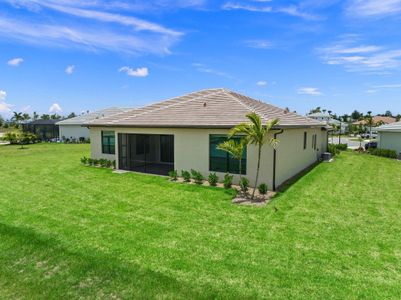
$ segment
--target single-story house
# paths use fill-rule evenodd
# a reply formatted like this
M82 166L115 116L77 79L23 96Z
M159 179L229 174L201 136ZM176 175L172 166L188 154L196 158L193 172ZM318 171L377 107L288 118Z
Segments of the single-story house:
M72 141L89 140L90 136L89 128L82 126L87 122L115 114L121 112L128 110L128 108L111 107L97 111L84 114L76 117L63 120L57 123L57 125L59 128L59 136L63 141L68 140Z
M400 156L401 154L401 121L399 122L393 123L385 125L383 125L377 128L378 134L378 147L384 149L388 149L395 150Z
M37 120L33 120L33 121L22 124L22 127L23 131L30 132L36 135L40 139L46 141L59 138L59 126L56 124L61 120L59 119L51 119L47 120L39 119Z
M221 180L226 172L235 174L234 180L238 181L239 161L233 159L227 153L216 148L218 144L226 140L230 129L240 123L249 121L246 117L247 113L256 112L266 122L277 117L281 121L271 133L271 138L275 137L280 141L277 151L266 145L262 150L259 184L265 182L273 189L317 162L328 147L328 129L326 124L225 89L224 88L203 90L157 103L88 122L91 141L91 157L98 159L102 158L116 160L117 169L166 175L171 169L177 171L194 169L201 172L205 177L211 172L216 172ZM257 162L257 147L250 145L245 149L242 162L244 175L250 180L250 184L254 186Z
M333 118L332 117L330 114L323 112L314 113L306 115L309 116L307 117L323 122L327 122L325 123L332 126L334 125L339 128L340 128L341 125L341 133L345 133L348 132L349 126L347 122L340 122L340 121Z

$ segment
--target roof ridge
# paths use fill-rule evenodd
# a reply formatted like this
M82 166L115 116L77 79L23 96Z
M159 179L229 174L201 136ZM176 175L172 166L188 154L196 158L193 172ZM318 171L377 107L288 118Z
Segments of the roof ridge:
M131 115L118 121L119 122L122 120L126 120L131 118L140 116L157 111L163 110L177 105L187 103L198 99L206 95L199 95L193 98L190 98L184 101L179 101L172 103L172 104L160 107L150 110L144 111L138 114ZM150 105L155 105L174 100L182 97L186 97L192 94L198 94L205 91L213 91L208 96L217 94L222 92L225 89L204 89L206 90L202 90L180 96L175 97L159 102ZM116 121L112 121L112 123L118 122ZM140 108L138 109L146 108L146 105L145 107Z

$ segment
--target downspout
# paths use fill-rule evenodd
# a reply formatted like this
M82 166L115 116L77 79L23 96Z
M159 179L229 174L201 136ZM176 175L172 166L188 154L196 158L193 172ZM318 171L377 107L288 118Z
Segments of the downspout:
M273 191L276 191L276 172L277 158L277 152L276 148L274 148L273 155ZM280 131L275 133L274 135L274 139L277 139L277 136L283 133L284 131L282 128Z

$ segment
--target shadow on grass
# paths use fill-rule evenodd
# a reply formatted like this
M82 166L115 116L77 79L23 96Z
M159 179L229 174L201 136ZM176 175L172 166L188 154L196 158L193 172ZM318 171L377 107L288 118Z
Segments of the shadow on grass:
M207 286L200 287L190 286L163 274L146 269L135 263L118 260L111 255L106 255L90 249L82 253L70 250L63 246L54 238L37 233L30 229L16 227L0 223L0 237L2 241L0 245L0 275L13 285L16 294L26 298L79 298L83 297L98 298L140 298L144 299L155 298L184 298L188 299L201 298L215 298L220 295Z

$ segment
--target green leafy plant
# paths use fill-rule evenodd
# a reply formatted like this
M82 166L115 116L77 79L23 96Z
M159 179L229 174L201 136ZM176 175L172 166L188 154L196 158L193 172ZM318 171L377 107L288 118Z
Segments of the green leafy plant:
M193 169L191 169L191 173L192 177L194 180L196 184L203 184L204 177L200 172Z
M329 152L333 155L331 156L335 156L339 154L340 154L340 150L333 144L329 144L328 147L328 152Z
M258 150L255 186L253 190L251 197L253 200L256 189L259 177L260 166L262 147L266 144L270 145L271 147L276 148L278 144L278 140L273 138L269 138L271 129L280 122L277 118L269 121L264 125L260 116L254 112L253 112L245 116L249 119L249 123L241 123L236 126L230 130L229 136L242 135L247 144L251 144L256 146Z
M99 164L99 159L93 159L93 164L94 166L98 166Z
M187 170L182 170L181 173L182 178L183 176L184 182L190 182L191 180L191 176L190 172L186 171Z
M249 181L246 177L242 177L240 180L240 183L239 183L241 191L245 193L248 191L249 185Z
M210 173L208 177L208 181L211 187L212 186L216 186L219 178L218 177L216 173Z
M263 183L259 185L258 188L259 193L263 195L267 194L268 190L268 188L267 184Z
M85 156L80 159L81 163L86 165L88 162L88 158L86 158Z
M171 180L173 181L177 181L178 175L177 171L175 170L171 170L173 171L169 171L168 174Z
M226 173L224 177L223 184L225 189L228 189L232 187L233 175L231 175L228 173Z
M379 148L375 149L369 149L369 153L373 155L378 156L390 158L395 159L397 158L397 152L393 150L387 149L382 149Z
M336 144L335 146L338 150L342 151L346 151L348 148L348 144Z
M222 150L230 154L234 159L238 160L239 164L239 175L241 180L242 174L242 160L245 144L246 146L246 140L243 138L238 141L238 142L232 139L229 140L222 143L217 146L217 149Z

